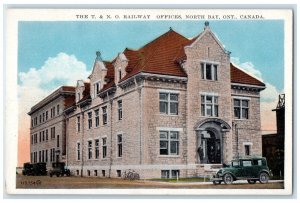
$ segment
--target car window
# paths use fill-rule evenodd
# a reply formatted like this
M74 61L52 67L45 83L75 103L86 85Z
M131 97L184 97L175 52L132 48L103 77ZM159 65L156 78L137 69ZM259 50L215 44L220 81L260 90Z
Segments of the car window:
M239 166L239 162L237 161L232 161L232 165L233 167L238 166Z
M243 166L252 166L252 164L251 160L243 160L242 162Z
M263 166L262 165L262 160L253 160L253 165Z

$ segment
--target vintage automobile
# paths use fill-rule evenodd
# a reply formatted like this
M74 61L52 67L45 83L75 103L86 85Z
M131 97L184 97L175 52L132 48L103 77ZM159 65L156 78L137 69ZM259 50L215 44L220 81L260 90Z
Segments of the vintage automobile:
M234 182L232 181L241 180L247 180L249 184L255 184L257 180L258 181L263 184L267 183L271 174L269 169L267 165L267 161L266 158L262 157L247 157L243 158L239 158L232 161L231 161L230 165L228 165L218 170L211 180L214 184L221 184L222 180L225 184L231 184Z
M33 164L32 164L28 162L27 162L23 164L23 168L22 173L24 175L30 176L28 175L33 175Z
M53 177L51 176L56 175L57 177L67 175L65 176L69 176L71 175L70 170L66 168L66 166L64 162L54 162L56 163L52 163L52 168L49 173L50 177Z
M47 174L47 170L46 163L34 163L33 166L33 175L36 176L46 176Z

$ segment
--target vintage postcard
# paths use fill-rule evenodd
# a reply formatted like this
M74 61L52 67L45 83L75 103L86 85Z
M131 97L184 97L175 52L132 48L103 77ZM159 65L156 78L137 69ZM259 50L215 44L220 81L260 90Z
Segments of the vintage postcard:
M292 131L293 9L27 9L7 8L5 19L5 85L6 98L5 105L5 174L6 190L8 194L75 194L94 194L213 195L292 195L293 136Z

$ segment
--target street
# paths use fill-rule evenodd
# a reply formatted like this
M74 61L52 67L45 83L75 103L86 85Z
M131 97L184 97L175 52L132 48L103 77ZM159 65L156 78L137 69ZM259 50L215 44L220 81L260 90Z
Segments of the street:
M197 189L284 189L284 181L270 181L266 184L261 184L258 182L255 184L248 184L247 181L239 181L235 182L231 185L226 185L223 183L220 185L214 185L210 182L166 182L160 181L142 180L134 181L112 178L106 178L84 177L54 177L50 178L49 176L27 176L17 175L16 184L16 188L29 189L88 189L106 189L110 188L117 189L130 189L134 188L138 189L157 188Z

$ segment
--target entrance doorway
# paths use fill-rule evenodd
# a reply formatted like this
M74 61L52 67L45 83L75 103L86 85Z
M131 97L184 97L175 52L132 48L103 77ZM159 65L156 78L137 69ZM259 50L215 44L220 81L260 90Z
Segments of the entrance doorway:
M216 133L211 130L201 131L201 142L198 152L200 159L200 163L209 164L220 164L221 162L221 147L220 136Z

